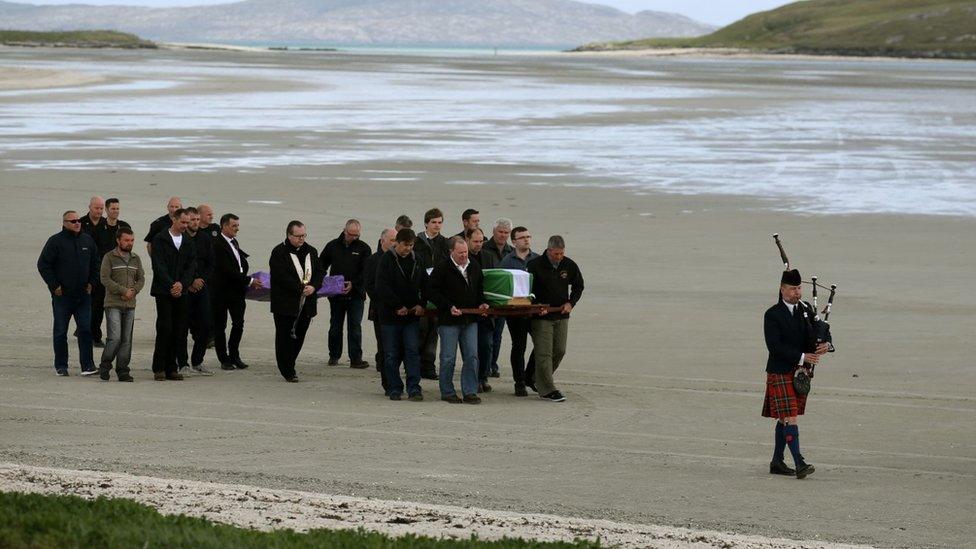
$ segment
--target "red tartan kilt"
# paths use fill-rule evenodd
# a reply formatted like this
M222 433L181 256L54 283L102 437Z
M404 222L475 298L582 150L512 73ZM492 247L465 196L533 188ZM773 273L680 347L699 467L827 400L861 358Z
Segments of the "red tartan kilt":
M793 373L785 374L767 373L767 379L765 397L762 413L763 417L775 418L779 419L804 415L807 395L797 396L793 384Z

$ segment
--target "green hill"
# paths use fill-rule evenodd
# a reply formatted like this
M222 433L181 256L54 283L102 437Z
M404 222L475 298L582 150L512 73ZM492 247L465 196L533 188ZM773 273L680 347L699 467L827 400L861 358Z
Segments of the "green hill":
M793 3L773 10L754 14L708 35L685 39L650 39L622 42L588 44L573 51L622 50L664 48L730 48L772 53L784 53L976 59L976 0L808 0Z
M93 48L157 48L154 43L142 39L135 35L121 32L100 30L87 31L43 32L8 30L0 30L0 45L34 47L70 47Z

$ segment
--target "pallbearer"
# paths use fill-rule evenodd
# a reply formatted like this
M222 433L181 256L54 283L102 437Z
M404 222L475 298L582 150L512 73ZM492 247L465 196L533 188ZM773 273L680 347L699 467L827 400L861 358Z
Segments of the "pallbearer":
M796 268L782 272L779 302L767 310L764 316L764 332L766 345L769 353L766 367L767 377L763 416L776 419L774 452L770 467L770 474L795 476L801 480L816 470L813 465L806 463L800 452L797 417L804 414L807 395L798 395L794 387L794 376L798 369L817 364L828 348L827 343L818 344L814 352L805 352L811 345L811 328L808 316L809 312L800 301L802 296L801 276ZM784 451L788 445L797 469L788 468L784 460Z
M307 236L306 228L301 221L293 220L287 225L285 241L275 247L272 251L269 261L271 283L270 296L275 325L275 351L278 368L284 379L289 382L298 382L295 365L312 318L317 314L317 291L321 287L324 275L317 250L306 242Z

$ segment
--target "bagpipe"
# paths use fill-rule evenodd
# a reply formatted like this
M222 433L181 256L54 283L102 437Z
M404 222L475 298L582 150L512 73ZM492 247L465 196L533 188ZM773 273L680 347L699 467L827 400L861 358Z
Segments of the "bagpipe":
M829 318L836 293L837 285L832 283L829 287L824 286L818 282L818 276L812 275L809 281L801 281L812 286L812 303L805 301L799 301L803 317L808 326L806 348L803 352L810 353L815 352L820 344L826 343L828 352L835 352L830 329ZM805 363L794 375L794 387L798 394L807 394L810 390L810 380L814 375L815 364ZM784 270L791 270L791 265L778 233L772 235L784 265ZM830 290L826 305L822 311L818 311L818 289Z

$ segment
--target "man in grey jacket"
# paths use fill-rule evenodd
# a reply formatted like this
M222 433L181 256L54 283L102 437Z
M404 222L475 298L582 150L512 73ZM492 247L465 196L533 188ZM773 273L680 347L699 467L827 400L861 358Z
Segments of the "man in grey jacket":
M133 382L129 367L131 353L133 328L135 316L136 296L145 285L145 275L139 256L133 252L134 236L133 231L128 227L120 227L116 238L117 247L103 256L100 271L100 280L105 289L104 309L106 318L107 336L99 367L99 375L102 380L109 381L112 362L116 360L116 371L119 382Z

